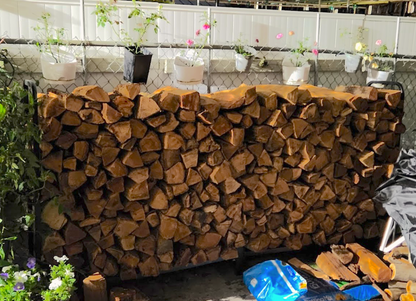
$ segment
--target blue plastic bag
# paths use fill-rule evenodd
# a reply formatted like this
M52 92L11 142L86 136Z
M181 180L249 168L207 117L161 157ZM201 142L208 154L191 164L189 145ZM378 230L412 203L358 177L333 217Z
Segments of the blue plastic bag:
M371 285L361 285L344 291L344 293L345 293L360 301L365 301L370 300L380 295L380 293Z
M307 292L307 281L301 276L289 265L285 264L278 260L271 260L256 265L244 272L243 279L249 290L258 301L293 301Z

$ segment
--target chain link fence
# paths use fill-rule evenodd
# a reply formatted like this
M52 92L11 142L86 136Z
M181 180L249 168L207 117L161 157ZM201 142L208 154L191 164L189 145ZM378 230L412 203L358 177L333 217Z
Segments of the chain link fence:
M257 54L247 72L240 72L236 70L234 52L231 46L223 45L212 45L205 48L202 52L201 57L205 63L205 72L203 84L195 85L180 85L175 80L173 63L175 55L186 49L186 45L177 44L146 45L153 54L151 67L147 84L142 86L142 90L150 93L163 86L174 86L179 88L196 90L202 93L209 93L237 87L243 83L248 85L269 84L283 84L282 71L282 61L292 49L284 48L256 47ZM74 42L69 46L71 51L77 56L79 63L77 78L71 82L49 82L42 77L39 55L34 42L29 40L21 40L5 39L6 44L1 44L15 69L14 80L21 82L25 79L34 79L37 83L40 91L44 92L49 88L53 88L68 92L81 85L98 85L109 91L119 84L124 82L123 77L123 56L124 50L122 46L96 42L92 43ZM321 50L316 58L311 55L312 63L308 83L333 89L340 85L366 85L367 72L360 67L355 73L346 73L344 65L345 55L337 51ZM416 57L403 56L397 55L395 59L393 80L400 82L404 86L405 92L405 113L403 121L407 128L406 133L402 135L402 146L406 148L414 148L416 139L416 106Z

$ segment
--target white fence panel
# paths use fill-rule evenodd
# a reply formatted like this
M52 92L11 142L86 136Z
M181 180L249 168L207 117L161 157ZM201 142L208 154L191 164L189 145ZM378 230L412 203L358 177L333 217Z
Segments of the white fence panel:
M414 18L400 18L400 27L398 43L398 52L399 54L408 55L415 55L416 53L416 19Z
M320 35L319 48L326 49L342 51L353 51L353 46L357 41L358 28L364 25L365 15L350 15L321 13L320 18ZM365 39L363 43L368 43Z
M203 13L207 11L206 7L189 6L167 5L163 5L162 11L168 22L161 21L159 22L160 30L158 37L158 42L163 43L185 43L189 39L194 39L196 30L201 28L203 24L201 20Z
M251 45L256 45L257 38L260 46L279 47L291 47L296 46L297 42L308 38L311 42L315 41L316 31L316 13L311 13L303 12L299 13L293 12L285 12L273 10L255 10L224 8L212 8L212 17L217 20L218 26L214 29L212 44L232 44L240 39ZM283 34L282 38L276 39L277 34ZM288 36L291 30L295 35Z
M376 44L375 44L377 40L381 40L384 45L385 43L391 53L394 51L395 42L396 38L396 33L397 17L381 16L366 16L365 27L368 28L368 43L370 51L375 51L377 48Z

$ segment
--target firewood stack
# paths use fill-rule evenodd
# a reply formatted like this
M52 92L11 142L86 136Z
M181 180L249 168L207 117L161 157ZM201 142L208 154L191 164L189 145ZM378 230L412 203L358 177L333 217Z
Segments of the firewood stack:
M41 219L55 231L46 238L43 249L46 259L66 253L76 263L88 262L92 272L98 271L108 276L120 275L122 279L136 278L138 270L142 276L153 276L174 267L238 257L237 249L244 247L256 252L281 246L298 249L313 242L320 245L352 242L357 238L378 236L385 211L371 200L375 189L391 172L398 153L399 134L405 130L401 123L402 109L399 92L365 87L340 88L338 92L312 86L293 87L272 85L246 86L207 95L168 87L157 90L153 94L141 93L138 84L119 85L110 95L97 86L78 87L69 95L56 92L41 96L40 117L44 133L42 145L42 165L56 174L56 183L52 179L44 191L43 200L54 199L45 203Z

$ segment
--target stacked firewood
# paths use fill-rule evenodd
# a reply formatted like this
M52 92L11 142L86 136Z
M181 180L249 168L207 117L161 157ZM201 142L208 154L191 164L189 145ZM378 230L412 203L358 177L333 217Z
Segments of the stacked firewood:
M138 84L126 84L119 86L110 94L96 86L77 87L70 95L54 91L40 97L40 122L44 133L41 147L44 167L56 173L56 180L48 182L43 196L44 204L42 219L55 231L46 238L43 249L46 258L65 253L76 263L88 262L92 271L99 271L108 276L120 275L122 279L136 278L138 269L143 276L155 275L174 267L238 257L237 249L244 247L256 252L281 246L298 249L313 242L320 245L352 242L357 238L378 236L384 210L371 200L375 189L391 172L399 151L399 138L404 129L401 120L403 104L400 100L400 92L366 87L340 87L338 92L312 86L295 87L271 85L247 86L206 95L169 87L160 89L151 94L141 93Z

